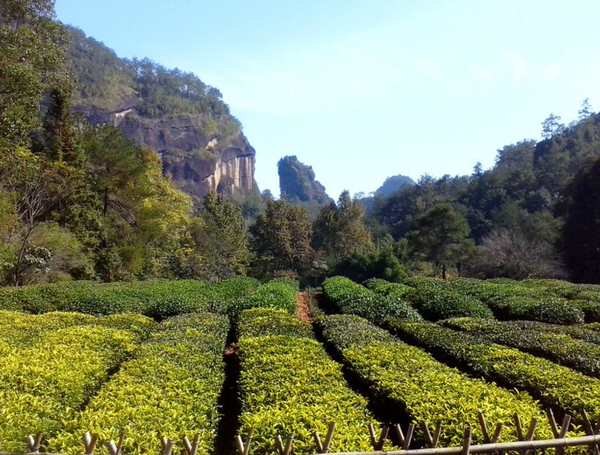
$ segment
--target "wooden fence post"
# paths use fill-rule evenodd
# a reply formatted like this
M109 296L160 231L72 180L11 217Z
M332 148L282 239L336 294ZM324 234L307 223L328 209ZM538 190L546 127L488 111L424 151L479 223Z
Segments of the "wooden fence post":
M314 439L316 444L318 453L327 453L330 447L331 442L334 432L336 424L335 422L329 422L328 430L324 444L321 441L319 434L315 431L314 435Z
M236 445L236 449L239 455L248 455L250 448L252 440L253 430L253 428L250 428L245 444L243 441L241 437L242 436L237 435L234 440L234 441Z
M294 434L292 433L293 434L289 435L286 441L286 445L284 446L281 438L278 434L275 438L275 445L277 452L278 450L279 455L289 455L291 454L292 446L293 446Z
M404 450L408 450L414 433L414 424L410 423L405 436L402 431L401 426L398 424L394 426L398 438L402 449Z
M186 455L196 455L198 450L200 436L199 434L195 434L192 444L187 437L188 436L183 436L182 440L184 448Z
M30 453L38 453L40 448L41 442L43 435L41 432L37 432L35 439L31 434L26 437L26 441L28 449Z
M370 435L370 441L371 445L374 450L382 450L388 435L389 431L389 427L384 425L381 430L379 438L377 438L375 432L373 424L369 422L368 428Z
M89 432L85 432L82 437L85 451L85 455L93 455L98 439L98 434L94 433L96 434L91 435Z
M123 447L123 445L125 438L125 434L126 433L122 432L119 439L119 443L115 444L114 440L110 440L106 445L110 455L120 455Z
M463 443L461 455L469 455L470 450L471 436L471 428L466 426L463 439Z
M160 453L163 455L172 455L172 452L174 447L175 441L172 439L167 440L164 436L161 439L162 452Z

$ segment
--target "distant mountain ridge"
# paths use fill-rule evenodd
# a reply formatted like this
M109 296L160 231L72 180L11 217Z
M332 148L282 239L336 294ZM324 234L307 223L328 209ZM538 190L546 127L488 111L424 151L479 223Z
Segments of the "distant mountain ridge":
M254 176L256 152L243 134L240 122L230 114L229 107L223 101L219 90L204 83L195 75L177 69L169 70L147 59L141 60L121 59L110 49L78 29L69 27L72 39L69 55L70 65L78 80L73 101L74 110L84 115L91 124L109 124L118 127L137 144L150 146L159 153L163 160L163 172L171 174L178 187L189 194L201 197L211 190L230 195L236 190L258 191Z

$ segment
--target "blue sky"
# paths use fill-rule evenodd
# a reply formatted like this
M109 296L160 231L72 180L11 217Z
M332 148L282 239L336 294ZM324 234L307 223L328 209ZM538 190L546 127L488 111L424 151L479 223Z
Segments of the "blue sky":
M562 117L564 123L574 120L584 98L589 98L594 111L600 110L600 26L600 3L596 0L299 0L172 0L166 3L137 0L56 0L57 18L78 27L115 50L120 57L148 57L162 65L194 72L205 82L220 89L233 114L241 120L246 136L257 151L256 178L260 188L279 193L276 163L284 155L294 155L314 169L317 177L334 199L346 188L352 193L375 191L389 175L404 174L416 179L425 173L433 176L470 174L476 162L491 168L498 148L527 138L540 139L541 123L551 112Z

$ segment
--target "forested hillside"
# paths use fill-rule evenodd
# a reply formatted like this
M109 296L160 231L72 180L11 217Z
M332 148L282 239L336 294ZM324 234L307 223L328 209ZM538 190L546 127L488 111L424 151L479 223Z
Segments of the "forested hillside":
M240 122L232 115L219 90L206 84L194 74L177 69L168 69L148 59L138 60L121 59L113 51L76 28L68 27L70 44L67 57L68 66L76 81L72 107L94 125L109 124L118 127L138 145L150 146L159 153L163 161L164 173L169 173L178 187L191 195L202 197L211 190L227 193L257 191L254 179L254 151L243 134Z
M423 176L415 186L408 186L388 197L377 197L373 215L396 240L414 238L407 245L409 255L439 264L453 264L470 263L470 273L485 276L510 276L516 278L525 278L529 276L555 276L592 277L575 270L581 266L588 268L572 257L581 255L583 236L594 225L593 202L598 193L589 188L584 208L575 209L571 200L581 189L582 181L592 170L592 164L600 155L600 115L594 114L587 100L582 105L579 119L567 126L560 123L560 118L552 115L542 124L544 139L539 142L527 140L499 149L494 167L484 172L478 164L470 176L445 176L439 179ZM445 238L435 248L429 240L423 242L423 236L435 236L435 227L446 226Z
M294 200L295 187L285 191L280 201L256 191L253 179L253 152L217 89L205 85L197 76L177 70L168 70L148 60L125 61L77 29L67 28L55 21L52 0L6 0L0 11L0 258L0 284L13 285L82 279L113 281L155 278L199 278L214 280L245 273L263 280L286 275L316 285L325 277L339 273L360 281L375 276L395 282L409 275L532 278L568 277L578 281L600 282L600 212L598 180L600 148L600 118L585 101L578 119L565 127L554 114L542 123L543 141L526 140L500 149L494 167L484 171L478 164L470 176L423 177L415 184L401 176L385 183L404 184L397 192L378 191L367 215L363 202L344 191L335 202L329 200L310 169L291 156L280 161L302 173L295 186L312 193L312 206ZM205 196L192 199L188 193Z
M127 107L136 92L156 92L138 99L133 117L145 121L159 109L163 116L203 113L206 121L223 114L213 122L222 141L228 128L234 128L239 134L239 124L227 115L227 109L216 90L205 86L194 76L166 70L150 62L124 63L100 45L95 46L78 31L70 48L71 32L55 21L52 1L32 0L25 2L13 0L2 3L0 16L0 172L0 283L14 285L76 279L125 280L158 277L213 277L244 272L248 259L244 223L240 210L212 191L205 197L203 215L195 215L191 198L176 188L169 175L163 174L163 164L155 149L137 144L114 126L88 121L72 112L72 106L86 106L116 109ZM188 81L189 94L185 96L168 92L184 80ZM232 251L219 243L219 235L228 236ZM214 229L215 219L228 222L228 229ZM69 53L78 52L95 58L69 59ZM233 240L235 229L241 230L241 241ZM115 65L122 65L119 71L111 72ZM77 73L72 72L72 65L79 65ZM159 85L156 79L171 80ZM212 261L211 254L223 259ZM92 64L104 60L106 64Z

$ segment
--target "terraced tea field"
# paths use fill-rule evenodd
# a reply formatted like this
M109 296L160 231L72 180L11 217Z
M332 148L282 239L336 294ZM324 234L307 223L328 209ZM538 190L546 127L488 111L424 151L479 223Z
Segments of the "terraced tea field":
M109 453L106 444L125 435L119 450L122 454L165 453L165 443L176 445L173 453L182 451L181 438L187 436L186 453L207 454L234 453L234 433L241 449L252 434L249 454L284 453L286 438L293 434L293 453L387 450L399 445L409 446L406 430L412 423L410 446L461 446L466 425L470 427L473 445L489 441L495 424L504 425L496 440L503 442L523 439L530 421L536 420L535 439L551 439L561 430L546 419L545 408L551 408L559 421L566 412L575 418L567 436L582 435L587 424L581 411L592 417L600 415L600 289L561 282L480 282L473 280L444 281L411 278L400 284L371 279L362 285L341 276L323 282L322 315L316 316L313 325L296 318L297 282L279 279L262 285L249 278L236 278L213 284L191 281L103 285L76 283L0 290L0 440L4 451L27 452L25 437L42 432L39 450L67 454L83 453L82 433L88 431L98 436L95 453ZM404 432L379 441L379 427L397 423Z

